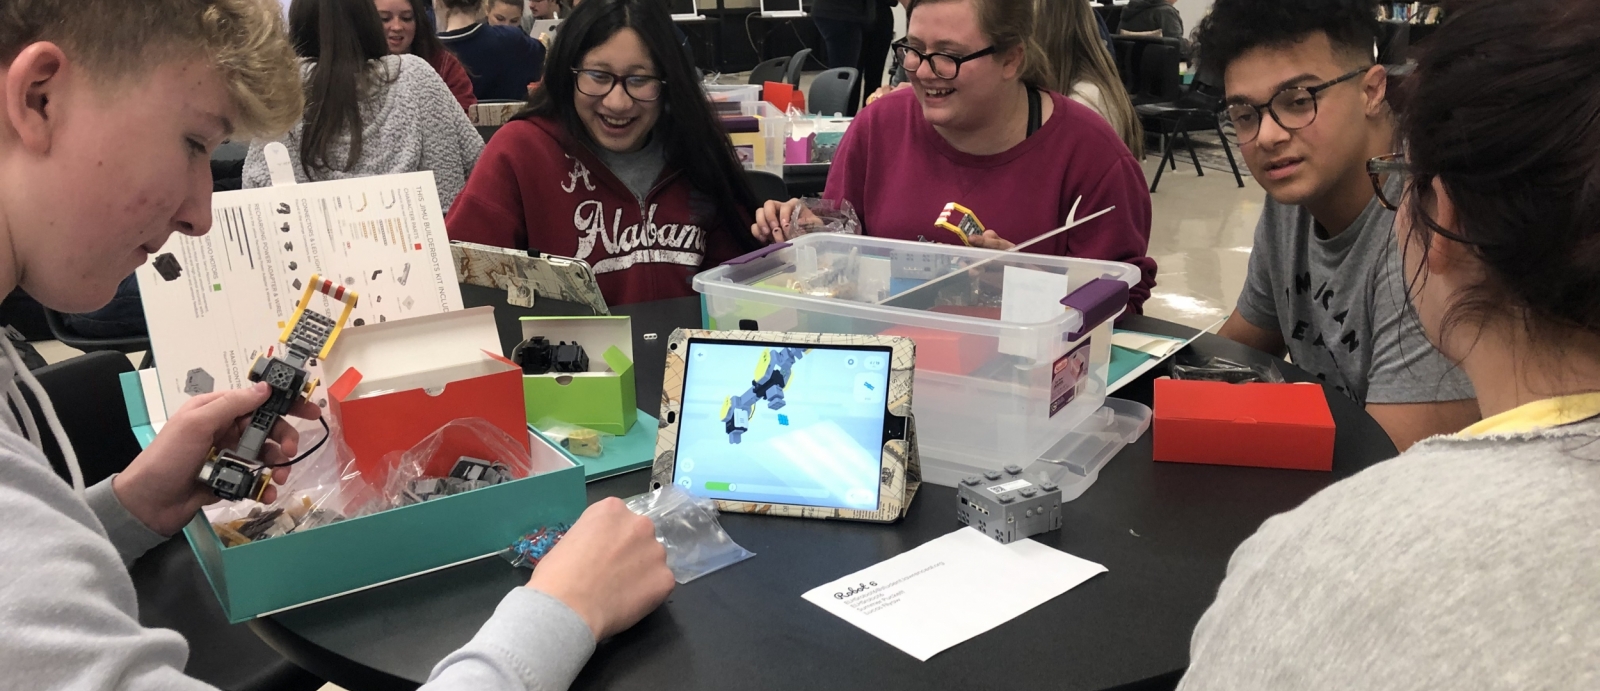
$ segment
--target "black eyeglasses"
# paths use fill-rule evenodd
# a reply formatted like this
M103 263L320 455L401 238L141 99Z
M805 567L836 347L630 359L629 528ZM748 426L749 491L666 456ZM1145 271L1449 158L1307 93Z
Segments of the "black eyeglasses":
M1403 154L1397 153L1392 153L1369 159L1367 163L1367 171L1378 200L1385 209L1397 212L1401 198L1390 199L1385 191L1389 176L1396 175L1404 177L1410 175L1410 167ZM1403 194L1403 186L1399 194Z
M956 79L959 75L961 64L994 54L998 51L994 45L965 56L957 56L939 52L925 53L901 41L892 44L896 58L907 73L915 73L925 61L929 64L935 77L947 80Z
M627 96L637 101L648 102L658 100L663 92L665 81L657 77L644 75L619 75L599 70L581 69L572 69L576 79L576 87L579 92L592 97L603 98L609 95L620 82Z
M1346 74L1318 85L1307 87L1291 87L1281 90L1265 104L1234 103L1221 112L1220 119L1226 136L1235 144L1248 144L1258 137L1262 120L1261 112L1264 108L1282 128L1289 131L1299 130L1311 125L1317 116L1319 95L1331 87L1365 74L1371 70L1370 66Z

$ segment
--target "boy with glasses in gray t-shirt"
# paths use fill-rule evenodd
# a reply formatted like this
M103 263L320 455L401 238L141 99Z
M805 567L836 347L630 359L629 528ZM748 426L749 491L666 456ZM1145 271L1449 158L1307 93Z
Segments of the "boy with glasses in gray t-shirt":
M1224 127L1268 196L1258 228L1244 289L1220 335L1292 361L1337 391L1366 406L1401 451L1433 434L1453 433L1480 419L1471 384L1430 345L1409 310L1392 228L1394 214L1376 199L1365 161L1394 149L1394 122L1386 101L1387 71L1372 60L1378 27L1374 0L1235 0L1231 5L1250 5L1248 11L1227 14L1254 18L1247 24L1207 20L1197 33L1201 63L1222 76L1226 92Z

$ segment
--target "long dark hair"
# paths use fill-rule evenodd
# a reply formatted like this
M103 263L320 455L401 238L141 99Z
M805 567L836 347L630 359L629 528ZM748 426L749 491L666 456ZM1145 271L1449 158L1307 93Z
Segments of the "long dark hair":
M359 106L380 78L371 61L388 56L387 44L375 4L370 0L293 0L289 11L290 37L298 56L314 63L305 82L306 103L299 154L302 166L309 178L313 170L350 170L362 154L362 125ZM332 151L342 134L349 134L348 150L342 162L336 162Z
M1600 124L1600 2L1566 0L1476 1L1447 3L1445 24L1423 45L1416 69L1397 92L1400 140L1404 142L1413 175L1408 185L1410 230L1421 239L1409 250L1422 252L1425 267L1428 243L1436 234L1461 245L1484 266L1482 281L1461 291L1462 298L1443 320L1443 327L1501 321L1521 326L1536 341L1559 344L1572 336L1600 337ZM1448 231L1432 218L1434 179L1440 182L1454 204L1456 223Z
M571 137L581 142L593 143L575 108L575 70L587 53L623 29L633 29L640 37L665 84L663 109L651 135L663 143L667 165L685 175L694 189L716 206L716 217L725 232L732 233L737 244L753 249L756 243L747 230L757 202L728 138L699 85L697 73L677 41L666 3L659 0L586 0L564 19L546 61L543 85L533 93L528 107L515 118L544 117L560 123Z
M413 12L415 24L415 34L409 50L410 54L415 55L431 63L435 60L436 56L447 49L437 37L437 30L428 4L423 0L408 0Z

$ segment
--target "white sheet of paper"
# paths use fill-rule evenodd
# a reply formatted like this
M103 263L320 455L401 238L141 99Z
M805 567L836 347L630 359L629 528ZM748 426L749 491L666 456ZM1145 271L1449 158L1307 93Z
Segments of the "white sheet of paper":
M213 195L213 228L203 238L174 234L156 255L173 254L183 270L175 280L164 280L150 262L136 270L160 380L161 408L170 416L194 393L242 387L255 356L274 346L313 272L358 292L361 297L347 327L458 310L463 304L431 171L225 192ZM335 305L321 294L313 295L313 308L336 317ZM326 383L338 376L322 374L314 364L312 372Z
M1047 322L1060 316L1067 309L1060 301L1069 294L1069 280L1067 274L1049 272L1008 265L1003 268L1001 311L1001 321L1010 324L1026 324ZM998 347L1001 353L1030 358L1038 358L1033 340L1006 336L1001 336Z
M807 592L801 597L922 661L1002 624L1107 570L1106 568L1028 539L1004 546L968 526L897 556Z
M1163 359L1169 356L1185 345L1185 339L1164 337L1124 331L1114 332L1112 341L1113 345L1143 353L1159 359Z

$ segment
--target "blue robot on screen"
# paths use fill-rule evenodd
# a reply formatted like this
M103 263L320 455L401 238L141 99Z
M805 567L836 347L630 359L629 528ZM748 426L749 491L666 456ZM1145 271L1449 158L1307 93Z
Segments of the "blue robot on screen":
M758 360L751 387L737 396L730 396L725 400L721 418L731 444L741 443L743 433L747 432L757 404L764 399L770 410L777 411L785 406L784 387L792 382L792 371L795 364L805 355L806 351L799 348L766 349Z

